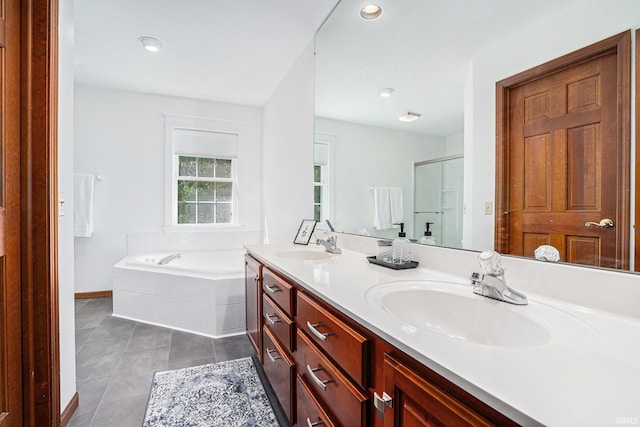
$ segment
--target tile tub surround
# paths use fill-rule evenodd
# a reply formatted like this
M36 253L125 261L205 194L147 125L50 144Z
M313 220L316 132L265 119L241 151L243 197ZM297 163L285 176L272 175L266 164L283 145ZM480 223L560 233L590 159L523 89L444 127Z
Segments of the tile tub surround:
M119 317L204 335L216 338L245 333L245 308L244 279L243 274L214 276L198 275L191 277L180 274L168 274L127 268L126 263L122 261L113 267L113 315Z
M353 236L339 236L338 244L344 251L325 260L304 260L278 256L285 251L302 249L293 245L258 245L246 247L258 260L271 265L309 291L414 358L517 422L525 424L600 426L615 425L619 417L640 417L640 358L640 317L632 306L638 302L638 276L563 265L553 265L508 257L504 259L509 285L529 296L530 305L508 308L529 316L552 309L579 323L554 323L548 319L532 318L547 329L551 338L544 343L520 348L472 343L416 328L408 328L399 320L368 303L366 293L377 284L397 280L443 280L473 296L467 273L477 268L477 253L428 247L414 247L414 257L421 263L418 269L397 271L369 264L365 256L375 254L375 240ZM617 305L609 295L597 297L598 289L617 292L620 299L633 298L633 302L621 301ZM572 291L585 286L584 292L571 302ZM476 295L482 303L505 304ZM473 318L464 323L473 326ZM318 250L311 246L306 250Z

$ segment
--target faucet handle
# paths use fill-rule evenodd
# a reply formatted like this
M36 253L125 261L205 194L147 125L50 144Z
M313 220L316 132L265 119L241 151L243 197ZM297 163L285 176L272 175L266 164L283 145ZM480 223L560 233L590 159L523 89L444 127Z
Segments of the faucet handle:
M504 269L501 264L501 257L499 253L495 251L491 250L482 251L478 257L478 259L481 267L485 273L497 276L504 274Z

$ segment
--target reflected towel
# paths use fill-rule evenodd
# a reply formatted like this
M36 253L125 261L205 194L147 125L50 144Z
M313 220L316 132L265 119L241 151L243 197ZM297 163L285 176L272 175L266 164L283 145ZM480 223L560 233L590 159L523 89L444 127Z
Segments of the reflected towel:
M374 213L373 226L378 230L382 230L391 228L392 222L391 222L390 199L389 187L375 187L371 190L373 191L374 207Z
M405 222L404 219L403 196L403 187L390 187L389 190L390 210L391 218L391 223L396 224Z
M91 237L93 230L93 189L95 176L92 174L74 174L74 236L79 237Z

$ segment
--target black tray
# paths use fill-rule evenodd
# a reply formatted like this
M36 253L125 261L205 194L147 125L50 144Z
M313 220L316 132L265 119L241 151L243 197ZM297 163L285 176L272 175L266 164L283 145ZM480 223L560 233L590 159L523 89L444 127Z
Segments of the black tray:
M376 258L376 256L368 256L367 258L369 262L375 264L383 266L389 268L397 270L401 270L406 269L415 268L418 266L418 262L414 261L411 261L407 263L401 264L396 264L383 261Z

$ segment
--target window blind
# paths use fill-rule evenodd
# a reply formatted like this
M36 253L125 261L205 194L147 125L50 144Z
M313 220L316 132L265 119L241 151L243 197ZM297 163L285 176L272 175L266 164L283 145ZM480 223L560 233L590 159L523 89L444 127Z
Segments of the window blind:
M222 157L227 158L238 158L238 135L230 133L177 128L173 130L173 143L174 153L181 154Z

